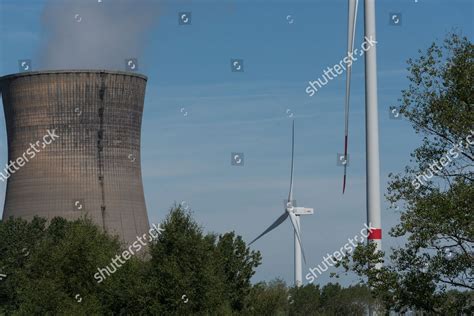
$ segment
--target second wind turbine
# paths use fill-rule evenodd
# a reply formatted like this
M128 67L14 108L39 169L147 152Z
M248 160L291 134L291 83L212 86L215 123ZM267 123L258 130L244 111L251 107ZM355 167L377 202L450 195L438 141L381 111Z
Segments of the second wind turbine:
M289 216L294 230L294 260L295 282L295 286L302 286L302 261L301 259L302 255L306 264L306 260L301 240L301 236L300 215L310 215L314 213L313 208L298 207L294 206L293 193L293 181L294 159L294 121L293 119L292 128L292 141L291 162L290 185L288 199L286 202L286 206L283 214L261 234L252 241L249 246L257 240L278 226L285 221Z

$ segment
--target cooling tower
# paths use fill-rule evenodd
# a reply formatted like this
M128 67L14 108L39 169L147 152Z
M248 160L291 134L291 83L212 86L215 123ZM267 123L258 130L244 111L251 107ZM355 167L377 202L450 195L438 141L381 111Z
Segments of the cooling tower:
M36 215L50 219L57 216L72 220L87 214L95 223L111 234L116 234L127 244L149 231L149 226L143 191L140 160L140 134L146 84L146 76L123 72L105 71L72 70L68 71L43 71L9 75L0 78L8 140L8 162L17 162L2 170L1 181L7 181L3 219L13 216L31 219Z

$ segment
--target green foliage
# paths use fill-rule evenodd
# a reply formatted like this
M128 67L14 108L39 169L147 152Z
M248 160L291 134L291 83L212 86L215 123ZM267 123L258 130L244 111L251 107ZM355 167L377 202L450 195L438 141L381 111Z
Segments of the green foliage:
M172 209L161 227L163 231L154 242L149 245L148 254L133 257L100 283L93 276L99 269L111 265L111 260L125 250L118 240L104 233L87 218L69 222L61 218L53 218L49 224L43 219L36 218L30 222L20 219L0 220L0 272L8 275L0 284L0 314L35 315L118 315L141 314L147 315L176 314L182 315L195 314L209 315L214 313L229 315L244 309L252 287L250 280L261 260L259 252L250 251L241 237L232 232L217 237L213 234L204 234L189 214L179 207Z
M294 287L289 290L290 300L290 307L289 309L290 315L301 316L310 315L314 315L318 312L321 307L322 303L321 298L321 292L319 286L312 284L299 287Z
M0 272L8 274L0 283L0 315L237 315L339 315L346 312L357 316L367 303L369 290L363 287L342 288L338 285L329 284L321 289L313 284L289 288L280 280L251 284L251 279L261 260L260 252L250 251L240 236L232 232L219 235L205 234L189 213L177 206L172 209L160 227L161 234L149 246L142 255L134 256L99 284L93 275L100 269L111 265L111 260L123 251L123 247L117 239L104 233L88 219L81 219L69 222L61 218L54 218L48 224L45 219L35 218L30 222L20 219L0 220Z
M83 219L69 222L61 218L53 218L48 227L44 219L35 218L32 222L27 222L21 219L12 219L0 222L0 270L8 276L0 284L0 313L24 315L46 314L77 315L104 314L108 311L116 311L121 305L130 301L132 297L125 297L129 282L133 283L134 271L126 268L117 272L111 280L103 285L98 285L92 277L98 267L106 266L114 255L119 252L120 246L118 240L103 233L87 219Z
M224 275L225 298L230 304L231 309L237 311L242 311L245 306L245 301L251 290L251 277L255 274L254 269L261 263L261 257L259 252L250 251L240 236L235 236L235 232L231 232L220 236L216 247L216 257L218 260L218 265L221 269L220 273Z
M374 300L371 296L370 290L365 286L360 285L343 288L338 284L327 284L322 289L317 285L310 284L305 286L288 288L283 281L278 279L268 283L262 282L255 285L252 290L250 298L251 303L243 314L246 315L266 315L271 316L275 315L308 316L325 315L329 316L342 315L365 315L369 304L374 304Z
M413 152L411 164L405 168L405 174L392 175L387 197L392 204L403 205L405 209L401 211L400 222L390 231L390 235L397 238L404 237L407 241L404 246L393 250L390 256L390 264L379 270L373 269L375 262L382 262L383 253L374 254L374 245L357 247L351 258L346 257L341 264L348 270L352 270L365 279L375 295L383 301L386 307L399 311L412 308L433 314L452 315L473 313L474 256L472 250L474 246L474 173L474 147L468 144L467 136L474 135L474 46L467 38L454 34L449 34L442 44L434 43L416 59L409 59L408 64L410 86L403 92L401 110L404 116L412 125L415 131L423 136L422 145ZM451 160L418 188L414 184L432 165L449 154ZM449 291L449 289L468 290L465 292Z
M244 306L246 297L251 289L250 280L254 273L254 269L260 264L260 253L249 250L240 236L236 236L233 232L222 235L218 238L212 234L204 235L202 229L195 223L190 214L178 207L172 210L163 224L164 231L150 249L151 255L149 281L149 306L146 310L153 314L167 312L190 314L204 314L217 311L242 310ZM188 303L183 303L183 295L188 299ZM167 310L162 310L164 305Z
M249 300L249 305L245 313L247 315L260 315L264 316L283 315L288 315L288 290L284 281L278 279L268 283L262 282L256 284L252 289Z
M369 305L373 303L368 288L363 286L357 286L344 289L338 284L329 283L322 288L321 295L321 304L323 308L323 315L366 315L366 312Z
M166 311L178 311L190 313L200 311L207 312L215 309L224 302L219 295L223 290L223 283L217 271L217 267L214 263L213 252L215 239L211 236L204 236L202 230L193 220L190 215L179 208L170 213L162 226L164 232L158 237L158 241L149 248L151 256L149 282L150 292L148 308L150 313L163 314L162 307L166 307ZM183 302L183 295L189 300L185 305Z

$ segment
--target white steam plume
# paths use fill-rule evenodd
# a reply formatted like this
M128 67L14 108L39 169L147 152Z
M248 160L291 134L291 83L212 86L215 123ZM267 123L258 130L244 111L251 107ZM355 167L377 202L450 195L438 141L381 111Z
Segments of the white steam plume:
M158 19L159 0L100 0L51 0L47 0L42 18L42 39L39 54L39 68L43 70L48 69L101 69L124 70L126 58L138 58L139 62L150 34Z

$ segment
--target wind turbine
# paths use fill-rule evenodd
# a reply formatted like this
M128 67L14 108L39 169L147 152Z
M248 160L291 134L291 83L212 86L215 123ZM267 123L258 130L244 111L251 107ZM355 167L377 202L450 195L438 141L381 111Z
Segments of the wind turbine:
M302 267L301 256L303 255L304 262L306 263L306 260L301 240L301 236L300 215L312 215L314 212L313 208L297 207L293 205L293 180L294 158L294 121L293 119L292 128L292 151L291 162L290 185L288 199L286 202L286 206L282 215L261 234L252 241L249 246L257 240L278 226L285 221L289 216L294 230L294 262L295 284L298 287L302 285Z
M380 194L380 173L379 150L378 114L377 93L377 75L376 52L376 44L365 51L365 92L366 114L366 158L367 224L372 227L368 236L368 242L376 242L376 251L381 250L381 243L382 233L381 229ZM364 11L365 39L372 39L376 42L375 0L364 0ZM349 10L348 19L348 54L352 52L354 48L354 43L358 0L348 0L348 6ZM348 64L346 83L345 114L345 158L347 162L349 107L351 75L351 65ZM345 192L346 182L347 163L344 166L343 193ZM380 268L382 264L379 264L375 267Z

